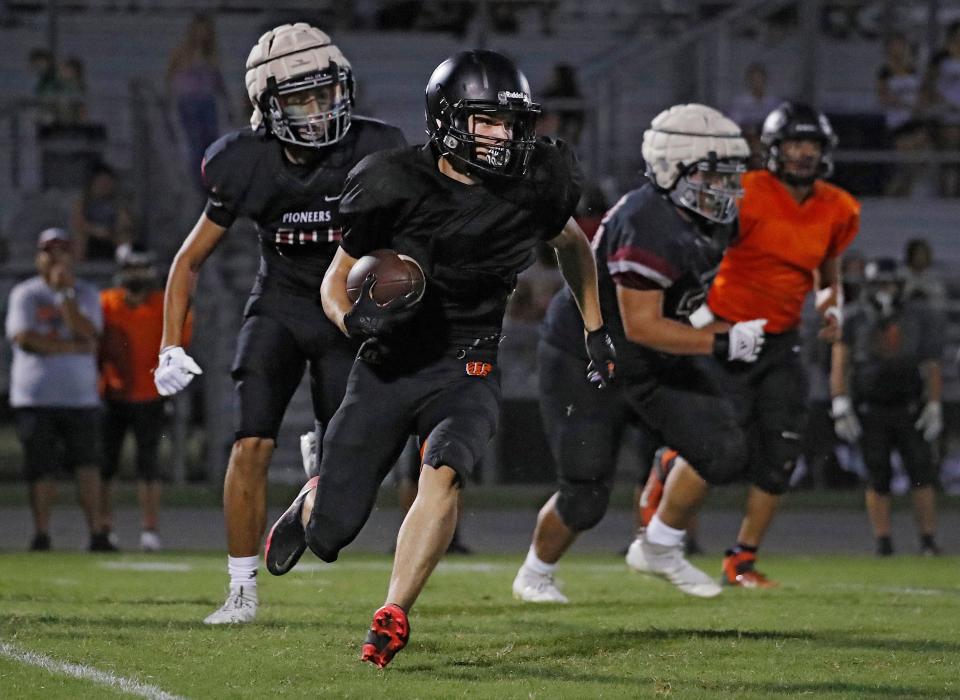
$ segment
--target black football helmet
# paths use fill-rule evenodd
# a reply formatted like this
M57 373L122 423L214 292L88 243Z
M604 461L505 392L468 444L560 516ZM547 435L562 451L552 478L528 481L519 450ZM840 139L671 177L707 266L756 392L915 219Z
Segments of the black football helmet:
M460 53L446 60L435 69L426 86L426 123L430 140L440 155L446 157L454 168L465 174L517 178L524 176L536 142L536 120L541 111L540 105L532 102L527 79L511 60L496 52L485 50L472 50ZM470 128L470 116L478 114L505 115L513 118L511 138L478 137Z
M834 167L832 150L836 147L838 140L826 116L808 105L789 101L781 104L766 117L761 131L761 141L767 149L767 169L793 185L809 185L817 178L825 178L831 175ZM783 168L783 157L780 146L784 140L813 140L821 143L822 151L820 162L814 174L808 177L802 177L785 172Z

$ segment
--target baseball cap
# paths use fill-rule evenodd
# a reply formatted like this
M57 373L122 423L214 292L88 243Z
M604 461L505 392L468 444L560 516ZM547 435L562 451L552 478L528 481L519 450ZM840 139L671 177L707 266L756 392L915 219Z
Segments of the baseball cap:
M38 235L37 248L42 250L48 248L53 244L59 242L63 244L71 244L71 235L62 228L53 227L44 230Z

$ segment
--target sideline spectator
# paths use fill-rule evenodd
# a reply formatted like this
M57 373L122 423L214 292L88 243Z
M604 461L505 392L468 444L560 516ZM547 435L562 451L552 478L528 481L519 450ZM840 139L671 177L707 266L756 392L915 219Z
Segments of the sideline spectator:
M158 465L159 444L164 425L164 402L155 387L152 375L162 334L163 312L163 292L152 254L138 251L129 253L121 259L115 287L100 292L104 326L99 356L101 372L101 384L105 407L103 427L103 455L101 468L100 524L109 533L113 526L112 499L113 479L118 470L122 446L127 433L132 431L136 444L137 491L142 520L140 547L145 551L157 551L162 547L158 531L158 516L161 494ZM192 323L189 315L185 327L185 342L189 343Z
M110 166L101 163L94 166L71 213L71 227L77 240L77 253L81 260L113 260L130 248L133 226L131 214L122 200L115 171Z
M950 23L946 31L946 38L943 49L932 57L925 80L925 92L936 120L936 145L941 150L960 150L960 21ZM960 166L953 164L940 166L940 195L951 197L960 195Z
M925 555L940 554L935 540L937 464L932 447L943 430L941 361L944 339L941 324L924 299L903 297L904 278L895 260L881 259L867 264L865 292L843 326L843 340L834 344L833 355L836 368L831 379L832 409L837 436L850 443L860 445L869 476L866 506L880 557L893 554L891 519L892 450L898 451L911 481L912 502L920 538L920 552Z
M172 53L166 72L167 89L175 106L181 127L187 142L188 168L197 188L203 190L200 165L206 150L219 136L218 98L222 98L227 111L227 121L233 121L229 111L229 100L220 68L215 27L211 16L205 13L198 13L193 18L185 37Z
M763 149L760 139L763 123L766 117L779 106L782 101L780 97L767 93L768 74L765 67L760 62L753 62L746 68L745 79L746 91L742 92L734 97L727 111L728 116L741 127L743 137L747 140L752 155L747 166L751 169L759 169L765 167L762 158Z
M885 61L878 71L877 82L878 100L884 110L885 124L890 145L898 152L908 153L924 150L930 146L927 126L921 115L922 80L917 71L912 47L903 33L893 33L885 42ZM891 196L906 196L910 194L923 165L912 163L897 167L886 187L886 195Z
M946 309L947 295L945 284L933 266L933 255L931 247L925 239L915 238L908 241L905 247L904 260L906 267L904 271L905 278L903 294L906 299L916 298L925 299L934 311L942 312Z
M100 481L97 467L99 439L99 398L97 392L96 346L102 326L102 318L96 287L75 277L73 271L73 243L65 229L45 229L39 236L36 266L39 274L16 285L9 295L5 334L13 346L10 402L15 411L16 430L24 451L25 473L29 486L35 533L29 549L34 551L50 549L50 510L56 494L52 476L60 465L74 471L77 479L79 498L91 534L90 551L110 551L115 549L97 524Z

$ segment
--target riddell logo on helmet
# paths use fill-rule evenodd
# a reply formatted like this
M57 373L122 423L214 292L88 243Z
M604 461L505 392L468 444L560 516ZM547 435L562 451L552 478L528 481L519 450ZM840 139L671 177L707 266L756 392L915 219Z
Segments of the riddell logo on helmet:
M509 100L514 99L514 100L518 99L526 103L530 103L530 97L526 93L511 91L498 91L498 101L502 104L507 104Z
M485 377L489 375L493 368L492 364L486 362L472 361L466 363L465 368L467 376L474 376Z

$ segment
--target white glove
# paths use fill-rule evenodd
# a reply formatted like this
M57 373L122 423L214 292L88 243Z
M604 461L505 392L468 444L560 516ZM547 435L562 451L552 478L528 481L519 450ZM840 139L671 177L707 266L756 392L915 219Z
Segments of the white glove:
M202 370L196 362L179 346L170 346L165 348L160 352L158 366L154 374L154 381L160 396L170 396L186 388L196 375L202 374Z
M856 443L862 433L861 425L848 395L837 395L832 400L831 415L834 421L835 434L842 440L851 444Z
M731 361L756 362L764 343L765 335L764 329L767 319L756 319L751 321L735 323L728 331L729 340L728 359Z
M925 441L932 442L938 438L942 432L943 428L942 403L938 401L929 401L924 406L917 420L914 425L916 429L922 432Z

